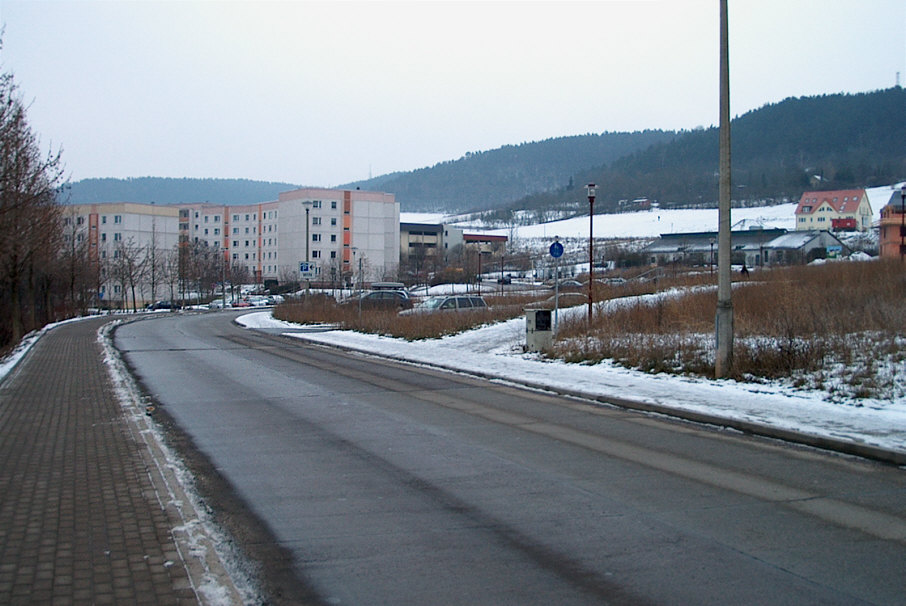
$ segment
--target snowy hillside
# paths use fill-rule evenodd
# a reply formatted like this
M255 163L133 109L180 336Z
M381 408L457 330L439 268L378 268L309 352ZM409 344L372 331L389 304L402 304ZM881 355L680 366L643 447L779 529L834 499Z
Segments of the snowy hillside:
M655 238L662 234L692 232L717 231L718 213L716 209L658 209L628 213L596 215L594 221L594 237L599 238ZM747 229L754 226L795 230L795 203L772 206L732 209L731 220L736 229ZM515 227L515 236L520 239L551 238L558 236L565 238L587 238L589 234L589 220L587 216L534 225ZM875 223L880 217L880 210L888 201L896 185L867 189ZM401 213L401 220L405 222L434 223L450 222L456 223L457 219L439 214ZM471 230L483 233L509 235L510 229L485 230L481 229Z

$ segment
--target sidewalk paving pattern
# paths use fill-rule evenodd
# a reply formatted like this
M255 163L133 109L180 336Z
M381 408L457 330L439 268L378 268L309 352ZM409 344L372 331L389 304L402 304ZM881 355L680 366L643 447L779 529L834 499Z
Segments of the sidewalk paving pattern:
M130 432L125 415L115 396L95 336L101 321L85 321L63 325L45 334L18 367L0 386L0 604L196 604L200 602L170 530L178 523L162 506L149 473L146 454Z

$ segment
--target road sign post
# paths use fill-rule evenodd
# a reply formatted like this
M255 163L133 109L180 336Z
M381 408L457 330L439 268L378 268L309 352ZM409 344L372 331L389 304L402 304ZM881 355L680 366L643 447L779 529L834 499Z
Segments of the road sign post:
M559 241L558 236L555 236L555 240L551 245L549 249L550 255L556 260L555 273L555 295L554 300L555 304L554 313L554 320L553 333L556 334L558 323L559 297L559 276L560 258L564 251L564 247Z

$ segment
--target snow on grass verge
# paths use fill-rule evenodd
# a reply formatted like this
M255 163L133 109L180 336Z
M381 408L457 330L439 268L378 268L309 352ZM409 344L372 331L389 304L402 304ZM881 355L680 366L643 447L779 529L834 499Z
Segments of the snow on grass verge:
M482 376L495 377L500 380L584 394L590 397L629 399L681 411L686 411L863 445L906 454L906 400L901 397L891 400L858 401L861 406L827 401L827 392L795 388L778 381L751 383L660 374L654 375L624 368L607 361L591 365L548 360L537 354L524 353L525 319L519 318L444 338L411 342L405 340L341 330L318 332L298 332L301 326L277 320L268 311L243 315L236 321L247 328L284 329L287 335L306 340Z

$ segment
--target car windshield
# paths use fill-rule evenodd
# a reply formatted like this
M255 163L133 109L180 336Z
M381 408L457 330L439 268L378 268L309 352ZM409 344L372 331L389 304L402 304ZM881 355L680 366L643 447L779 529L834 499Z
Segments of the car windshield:
M444 297L432 297L425 300L420 306L427 309L436 309L447 299Z

